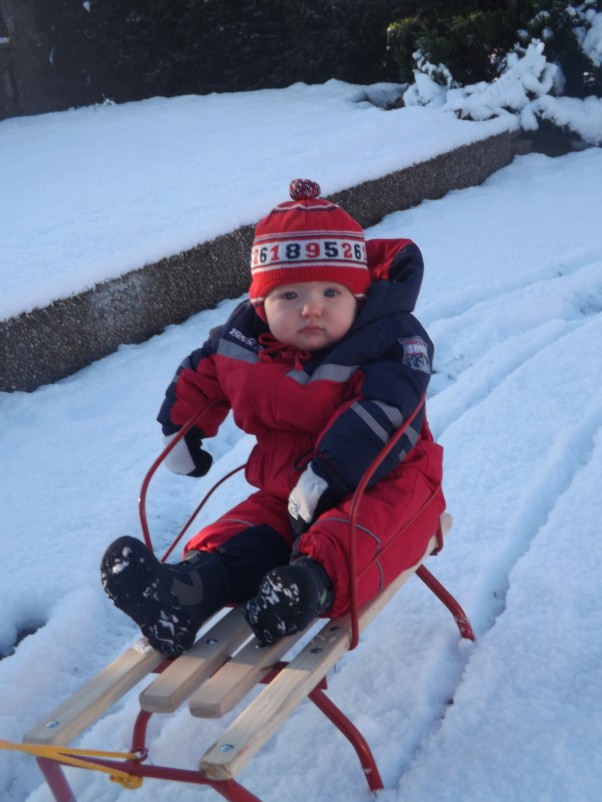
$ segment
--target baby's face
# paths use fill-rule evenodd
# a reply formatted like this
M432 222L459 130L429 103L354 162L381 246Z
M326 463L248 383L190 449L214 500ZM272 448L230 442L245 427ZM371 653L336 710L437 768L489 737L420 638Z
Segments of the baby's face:
M282 343L307 351L313 351L332 345L345 336L353 323L357 310L357 302L351 291L344 286L334 282L316 281L282 285L270 292L264 303L265 314L272 334Z

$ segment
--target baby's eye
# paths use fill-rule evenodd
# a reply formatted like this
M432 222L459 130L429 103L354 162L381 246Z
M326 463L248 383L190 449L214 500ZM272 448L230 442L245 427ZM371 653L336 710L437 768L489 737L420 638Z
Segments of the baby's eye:
M282 295L281 297L285 300L295 300L297 297L297 293L293 291L285 291Z
M327 288L324 292L325 297L333 298L340 294L338 290L334 288Z

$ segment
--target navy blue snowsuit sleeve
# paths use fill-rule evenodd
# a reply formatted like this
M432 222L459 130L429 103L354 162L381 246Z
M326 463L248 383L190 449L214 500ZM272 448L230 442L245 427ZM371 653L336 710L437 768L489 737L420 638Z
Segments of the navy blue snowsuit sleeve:
M429 383L433 356L433 346L425 331L410 314L412 324L383 357L362 366L363 378L360 395L338 414L331 422L318 442L313 463L314 471L328 482L330 489L340 496L346 495L356 488L366 470L386 443L420 403ZM375 473L370 484L374 484L402 461L418 440L425 415L423 405L403 436Z

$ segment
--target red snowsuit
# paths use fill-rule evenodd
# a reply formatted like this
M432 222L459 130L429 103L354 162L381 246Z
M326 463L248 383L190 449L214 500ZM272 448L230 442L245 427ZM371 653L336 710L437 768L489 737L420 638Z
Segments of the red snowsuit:
M332 347L302 357L290 346L263 347L259 338L270 331L248 301L240 304L225 324L212 331L206 344L183 362L167 392L159 417L165 434L172 434L205 404L216 402L199 422L198 436L213 437L231 407L237 425L258 440L246 465L246 479L260 490L192 538L185 548L213 551L240 532L262 524L272 526L292 547L293 537L287 510L288 496L311 459L313 471L327 482L335 504L320 516L298 540L296 548L322 564L332 581L336 599L328 615L337 616L349 609L348 524L351 495L377 453L419 403L430 379L434 346L412 313L422 278L422 256L410 240L368 240L368 264L374 278L368 298L347 335ZM442 482L442 449L432 439L423 408L373 479L363 498L357 521L358 603L365 604L404 570L419 561L444 509ZM390 548L386 547L408 522L402 537ZM417 513L434 493L433 501L414 519Z

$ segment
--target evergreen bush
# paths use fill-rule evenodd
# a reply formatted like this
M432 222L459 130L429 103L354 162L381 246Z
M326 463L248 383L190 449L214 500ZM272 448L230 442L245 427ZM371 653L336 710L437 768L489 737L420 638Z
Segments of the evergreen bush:
M565 0L508 0L504 3L477 0L472 2L434 3L407 3L412 12L392 23L388 31L388 48L391 59L397 66L400 81L412 83L419 53L423 63L445 66L455 84L462 86L483 81L489 82L498 78L505 68L507 54L514 49L523 53L531 41L538 39L544 42L547 59L561 68L565 83L564 91L570 96L581 98L591 95L602 96L602 67L592 62L584 52L581 45L588 16L602 10L602 0L587 0L581 3L568 4Z
M398 13L399 3L389 0L208 0L89 0L86 11L80 0L56 0L62 8L57 16L55 70L65 80L75 81L88 90L88 102L96 102L108 97L116 101L163 95L278 88L297 82L322 83L332 78L363 84L394 78L394 67L386 62L387 23Z

